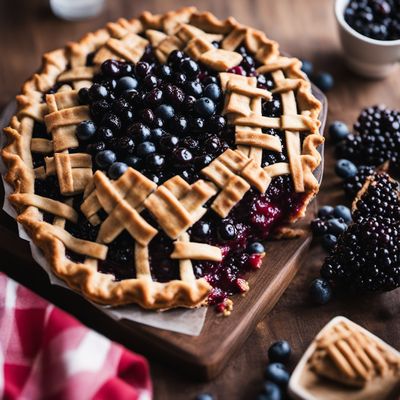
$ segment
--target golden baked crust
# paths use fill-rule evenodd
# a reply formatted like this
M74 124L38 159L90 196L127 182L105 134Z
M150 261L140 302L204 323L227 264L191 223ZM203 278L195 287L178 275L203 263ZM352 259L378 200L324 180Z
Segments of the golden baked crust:
M114 305L134 303L150 309L165 309L175 307L196 307L205 303L211 288L204 278L196 279L190 259L221 260L220 249L208 245L190 242L186 230L205 213L204 204L216 194L211 207L220 215L225 217L251 186L264 193L274 176L291 174L296 192L306 192L304 205L293 219L303 216L308 203L317 193L319 186L313 172L322 159L316 148L324 141L318 130L321 105L311 92L310 83L302 72L300 60L281 56L276 43L270 40L261 32L240 24L232 17L222 22L209 12L199 12L193 6L159 15L144 12L138 19L127 20L123 18L60 49L44 54L42 69L25 82L17 99L18 111L4 131L9 140L1 155L9 168L4 179L15 188L10 200L19 213L18 220L25 227L35 243L43 250L55 274L93 301ZM130 168L118 181L111 181L99 171L93 175L90 156L78 153L70 154L68 149L78 146L75 130L77 124L88 118L88 107L77 104L77 90L89 86L99 65L108 58L138 62L148 42L154 47L156 56L163 64L172 50L180 49L219 72L226 100L224 113L236 129L237 150L227 150L202 171L208 181L200 180L190 185L178 176L158 187ZM144 207L148 209L168 236L177 240L172 257L179 259L180 279L164 283L154 282L151 277L148 244L157 231L139 216ZM101 224L97 242L91 242L75 238L64 229L66 220L76 222L77 216L71 202L64 203L34 194L34 178L43 178L52 174L57 176L62 195L84 194L82 211L92 224ZM271 92L256 88L255 78L241 77L224 71L239 64L242 57L233 51L242 40L262 65L257 71L271 73L276 87L273 92L281 93L284 115L278 118L262 117L261 98L270 98ZM106 259L107 244L125 228L135 240L136 278L115 281L113 275L97 271L97 260ZM289 161L261 168L262 148L280 150L280 145L272 135L262 134L262 128L278 128L285 131ZM52 140L32 139L34 121L45 123ZM48 155L45 167L33 169L31 149ZM84 263L73 262L66 255L66 248L87 257ZM56 215L53 225L43 221L42 210ZM102 223L96 214L101 206L109 217ZM94 66L86 66L86 57L94 52ZM216 49L210 43L214 40L222 40L222 49ZM57 92L43 96L57 83L60 87ZM309 132L301 148L300 132ZM136 178L141 185L132 185Z

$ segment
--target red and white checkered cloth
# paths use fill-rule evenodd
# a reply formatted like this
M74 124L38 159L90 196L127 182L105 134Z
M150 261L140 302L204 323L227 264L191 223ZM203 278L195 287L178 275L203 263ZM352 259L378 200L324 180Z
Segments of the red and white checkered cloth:
M133 353L84 326L78 321L6 276L0 272L0 399L60 399L113 399L148 400L152 398L152 389L148 365L144 358Z

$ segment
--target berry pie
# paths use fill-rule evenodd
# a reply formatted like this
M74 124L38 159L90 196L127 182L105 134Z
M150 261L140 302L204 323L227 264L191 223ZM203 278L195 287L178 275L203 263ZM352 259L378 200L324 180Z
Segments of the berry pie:
M137 19L121 19L62 48L45 54L42 69L26 82L17 98L18 110L5 131L9 142L1 153L8 167L6 180L15 188L10 200L19 213L18 219L47 257L55 274L93 301L110 305L135 303L150 310L216 304L219 311L227 311L232 303L228 296L250 290L246 278L249 271L259 269L265 252L261 242L268 238L294 237L299 233L290 224L304 215L308 204L318 191L319 185L313 173L322 160L317 148L324 140L319 132L321 104L311 93L311 85L301 70L301 61L280 54L276 43L257 30L240 24L233 17L221 21L209 12L199 12L192 6L160 15L145 12Z

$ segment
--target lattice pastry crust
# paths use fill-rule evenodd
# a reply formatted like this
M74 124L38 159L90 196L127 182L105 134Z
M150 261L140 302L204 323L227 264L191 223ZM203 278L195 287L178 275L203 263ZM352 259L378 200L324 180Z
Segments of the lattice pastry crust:
M37 245L43 250L55 273L71 286L96 302L113 305L135 303L149 309L164 309L181 306L196 307L205 303L211 288L204 278L195 278L191 260L221 261L221 250L217 247L191 241L186 231L206 213L205 204L213 198L211 208L223 218L252 186L263 193L275 176L291 174L296 191L306 193L303 207L293 219L303 216L308 203L318 191L318 183L312 173L322 160L316 148L324 141L318 130L321 105L312 95L310 84L301 70L301 64L297 59L280 56L277 44L256 29L239 24L233 17L221 21L209 12L199 12L192 6L160 15L145 12L137 19L121 19L60 49L44 54L42 69L23 84L21 94L17 96L18 110L5 131L10 143L1 151L8 169L5 179L15 188L10 200L19 212L18 221L23 224ZM235 125L236 150L228 149L201 172L204 178L190 185L177 175L159 187L133 169L128 169L117 181L110 181L101 171L93 174L91 155L69 152L79 144L74 132L78 123L89 118L88 107L79 105L76 94L80 88L90 86L100 64L108 58L138 62L148 42L152 45L160 62L165 62L170 52L176 49L184 50L192 57L219 72L226 102L224 111L230 123ZM136 278L116 281L112 275L98 272L97 265L107 257L108 245L124 229L135 241ZM161 228L175 243L171 257L179 262L179 279L165 283L155 282L151 275L148 244ZM224 71L241 63L242 56L234 51L242 41L261 65L257 72L271 72L276 88L271 92L257 88L255 78L238 76ZM77 239L64 229L66 221L77 223L78 215L72 204L72 195L83 194L82 212L93 225L101 225L96 242ZM284 129L289 161L261 168L262 149L282 152L281 143L275 136L262 133L263 128ZM45 198L34 193L35 178L44 178L50 175L57 177L61 193L67 197L66 202ZM274 92L281 94L284 113L280 118L265 118L261 112L261 99L270 99ZM46 124L48 138L31 138L35 121ZM32 151L46 155L45 166L33 169ZM85 262L76 263L66 256L67 249L85 257ZM157 227L149 224L140 214L144 209L148 210L157 222ZM43 212L52 213L55 217L53 224L43 221ZM94 66L86 66L87 56L93 53ZM98 213L101 208L107 213L106 219L102 220ZM221 48L216 50L211 41L221 41ZM45 95L56 84L59 89L54 93ZM301 148L300 136L303 131L306 135Z

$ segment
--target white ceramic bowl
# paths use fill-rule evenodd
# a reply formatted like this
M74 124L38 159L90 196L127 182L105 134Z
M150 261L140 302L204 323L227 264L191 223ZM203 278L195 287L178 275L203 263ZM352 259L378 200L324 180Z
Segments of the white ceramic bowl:
M335 0L335 14L340 38L346 61L349 67L355 72L363 76L371 78L383 78L390 74L396 67L400 59L400 40L383 41L372 39L362 35L348 25L344 18L344 12L350 0Z

